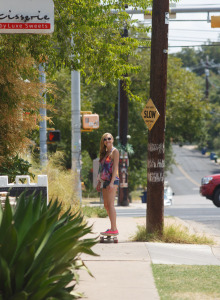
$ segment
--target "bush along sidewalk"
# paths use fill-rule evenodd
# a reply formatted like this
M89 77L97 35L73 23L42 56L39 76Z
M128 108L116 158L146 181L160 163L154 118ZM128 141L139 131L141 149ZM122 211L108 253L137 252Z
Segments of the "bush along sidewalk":
M0 207L0 300L15 300L26 299L30 300L53 299L76 299L79 295L73 291L78 279L77 270L80 268L85 268L84 264L79 258L80 253L86 253L90 255L97 255L91 250L92 246L96 244L96 239L82 239L86 234L91 233L91 227L87 227L81 214L71 214L69 210L61 215L61 205L56 201L47 206L45 201L39 196L32 196L27 197L23 193L17 200L17 205L13 210L7 198L4 210Z
M83 207L82 208L82 212L85 217L92 218L92 217L97 218L106 218L108 215L105 209L106 208L100 207L95 207L85 206Z
M213 245L215 241L211 238L204 235L200 235L192 234L190 233L188 228L184 226L178 225L173 225L175 224L171 225L164 226L163 234L161 237L159 233L157 233L157 232L153 234L147 232L146 227L146 225L138 226L138 228L135 234L132 238L132 241L145 242L157 242L170 243L191 244L202 244Z

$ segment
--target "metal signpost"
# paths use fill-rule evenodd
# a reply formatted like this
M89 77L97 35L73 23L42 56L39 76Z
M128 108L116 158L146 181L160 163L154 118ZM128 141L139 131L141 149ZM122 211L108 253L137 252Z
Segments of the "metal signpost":
M40 160L41 166L45 166L47 162L47 123L46 118L47 114L46 107L46 94L44 90L40 91L40 93L42 99L42 106L40 109L40 114L41 118L40 123ZM46 82L45 66L41 63L39 66L39 73L40 82L43 84L47 83Z
M72 164L72 169L74 172L74 176L75 176L74 180L76 184L76 193L80 203L82 202L81 176L81 128L80 113L81 109L80 86L80 73L81 72L73 70L75 71L71 71L71 134L72 138L71 142Z

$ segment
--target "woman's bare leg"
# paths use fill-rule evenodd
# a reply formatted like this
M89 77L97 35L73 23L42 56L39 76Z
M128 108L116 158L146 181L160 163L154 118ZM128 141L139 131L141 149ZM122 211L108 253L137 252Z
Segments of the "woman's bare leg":
M103 188L102 191L103 196L104 206L107 212L108 216L109 216L108 200L108 192L106 188Z
M109 214L109 216L111 224L111 230L113 231L117 230L116 219L116 212L114 204L116 192L117 190L117 186L112 187L114 188L108 189L107 190L107 203Z

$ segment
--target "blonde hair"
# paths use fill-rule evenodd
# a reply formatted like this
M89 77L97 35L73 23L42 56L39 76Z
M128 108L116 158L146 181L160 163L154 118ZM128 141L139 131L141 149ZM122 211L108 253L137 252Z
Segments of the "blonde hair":
M105 156L106 154L106 147L104 143L104 138L109 135L112 139L113 142L114 140L112 134L108 133L104 133L102 137L101 136L100 145L100 155L99 153L100 161L99 159L100 163Z

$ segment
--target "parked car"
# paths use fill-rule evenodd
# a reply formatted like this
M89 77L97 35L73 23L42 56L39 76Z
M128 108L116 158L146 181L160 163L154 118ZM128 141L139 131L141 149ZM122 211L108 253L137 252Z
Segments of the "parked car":
M218 207L220 207L220 174L213 174L215 175L210 175L206 176L201 179L200 194L210 200L212 200L214 205Z

